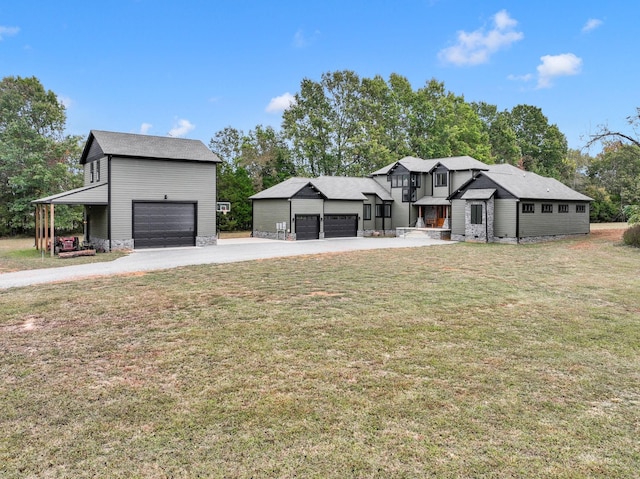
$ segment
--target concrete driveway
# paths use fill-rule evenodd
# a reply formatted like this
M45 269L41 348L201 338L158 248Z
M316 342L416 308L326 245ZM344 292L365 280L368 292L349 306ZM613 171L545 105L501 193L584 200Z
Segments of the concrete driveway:
M185 248L172 248L136 250L130 254L110 262L97 263L6 273L0 274L0 289L48 283L73 281L104 276L169 269L182 266L206 264L215 264L239 262L261 259L363 250L421 247L454 244L455 242L416 237L404 238L344 238L304 241L283 241L252 238L219 240L216 246Z

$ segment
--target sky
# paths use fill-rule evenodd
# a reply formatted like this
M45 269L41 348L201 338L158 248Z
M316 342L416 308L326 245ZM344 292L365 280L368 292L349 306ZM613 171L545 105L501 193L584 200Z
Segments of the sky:
M640 62L635 59L640 2L628 0L537 1L403 0L390 1L332 0L213 0L209 1L119 0L100 1L0 0L0 76L37 77L47 90L52 90L67 108L67 134L86 136L93 129L200 139L207 145L215 133L228 126L247 132L258 125L280 127L283 113L305 78L319 81L323 73L352 69L361 77L388 76L394 72L407 78L415 91L433 78L444 83L446 89L470 102L482 101L507 111L520 104L535 106L566 135L570 148L581 149L601 125L632 133L626 120L640 105Z

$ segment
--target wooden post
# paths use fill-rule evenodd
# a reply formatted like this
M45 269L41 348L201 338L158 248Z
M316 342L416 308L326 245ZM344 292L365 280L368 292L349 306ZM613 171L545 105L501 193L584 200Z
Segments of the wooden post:
M54 205L55 204L51 203L50 208L51 209L50 213L51 219L50 218L51 226L51 257L54 257L55 253L55 231L54 210Z

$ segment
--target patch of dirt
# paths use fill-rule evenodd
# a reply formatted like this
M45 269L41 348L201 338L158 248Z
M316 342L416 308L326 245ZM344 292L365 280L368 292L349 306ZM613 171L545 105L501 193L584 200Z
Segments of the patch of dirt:
M595 248L594 240L599 241L603 241L615 243L620 243L622 240L622 236L624 232L624 229L598 229L594 230L591 230L590 237L582 241L577 242L569 247L571 249L586 250Z

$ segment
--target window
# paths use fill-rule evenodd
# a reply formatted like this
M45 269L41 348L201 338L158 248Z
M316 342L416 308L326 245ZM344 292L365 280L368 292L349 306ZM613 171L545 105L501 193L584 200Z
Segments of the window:
M558 212L561 213L568 213L569 211L569 205L567 204L562 204L558 205Z
M91 162L90 165L90 182L93 183L94 181L94 168L95 166L93 162Z
M586 206L582 204L580 205L576 205L576 213L585 213L586 211Z
M535 207L533 203L523 203L522 206L522 213L534 213L535 211Z
M376 217L386 217L390 218L391 216L391 205L389 204L377 204L376 207Z
M435 186L438 187L442 187L447 186L447 173L445 172L437 172L435 175Z
M371 204L364 204L363 207L363 219L366 220L371 220Z
M96 182L99 182L100 180L100 161L99 159L96 163Z
M483 205L481 204L472 204L471 207L471 224L483 224Z
M542 213L553 213L553 205L551 204L542 204Z
M410 180L411 182L411 187L413 188L417 188L421 187L421 175L419 174L411 174Z
M410 179L410 175L404 174L406 175L395 175L391 177L391 184L392 188L407 187L409 186Z

